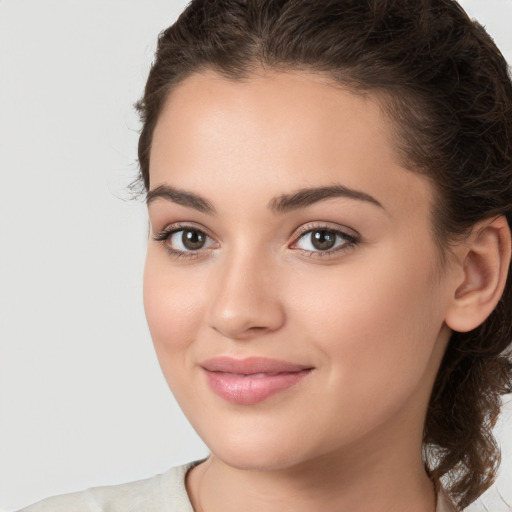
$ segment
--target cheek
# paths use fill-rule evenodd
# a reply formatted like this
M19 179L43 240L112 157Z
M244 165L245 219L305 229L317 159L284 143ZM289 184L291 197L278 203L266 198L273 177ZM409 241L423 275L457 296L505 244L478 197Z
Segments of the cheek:
M203 314L202 299L205 295L203 290L194 285L187 276L187 272L170 271L164 257L154 253L149 249L144 274L144 304L147 321L159 360L165 373L167 364L174 359L168 356L185 350L197 336Z
M362 257L348 265L317 274L315 279L302 280L300 291L295 289L297 300L294 304L294 315L300 325L299 332L307 332L310 339L314 340L338 379L348 382L357 382L362 394L380 392L383 386L392 386L398 389L409 382L412 386L425 371L442 325L442 317L438 294L432 284L432 271L413 255L409 258L400 257L395 251L383 251L378 258L372 256L372 262Z

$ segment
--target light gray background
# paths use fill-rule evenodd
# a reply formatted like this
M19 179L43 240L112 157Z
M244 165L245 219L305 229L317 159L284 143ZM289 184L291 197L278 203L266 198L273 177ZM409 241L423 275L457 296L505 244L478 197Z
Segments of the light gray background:
M101 484L122 482L150 476L171 466L204 456L207 452L178 409L160 373L143 314L141 287L147 223L143 203L127 200L126 187L136 173L137 118L131 106L140 96L152 56L157 33L171 23L186 4L185 0L0 0L0 505L0 509L11 510L48 496ZM512 62L512 0L464 0L463 5L488 28L508 58ZM495 512L507 509L497 491L512 504L512 408L509 404L498 429L505 460L499 482L483 501Z

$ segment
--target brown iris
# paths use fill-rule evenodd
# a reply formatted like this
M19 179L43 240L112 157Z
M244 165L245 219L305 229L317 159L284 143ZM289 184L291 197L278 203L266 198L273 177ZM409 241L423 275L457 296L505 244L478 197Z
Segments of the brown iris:
M328 250L332 248L336 242L336 233L332 231L326 230L311 231L311 240L312 244L316 249L321 250Z
M201 249L204 245L206 241L206 235L200 231L194 230L184 230L182 236L182 240L183 246L190 250L197 250Z

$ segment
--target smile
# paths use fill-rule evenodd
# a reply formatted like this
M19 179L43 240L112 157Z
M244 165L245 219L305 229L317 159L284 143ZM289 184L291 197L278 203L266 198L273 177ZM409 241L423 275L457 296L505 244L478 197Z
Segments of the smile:
M204 362L200 365L204 371L209 387L214 393L230 403L241 405L249 405L261 402L273 395L291 387L298 383L311 372L313 368L273 359L259 358L236 359L227 357L218 357Z

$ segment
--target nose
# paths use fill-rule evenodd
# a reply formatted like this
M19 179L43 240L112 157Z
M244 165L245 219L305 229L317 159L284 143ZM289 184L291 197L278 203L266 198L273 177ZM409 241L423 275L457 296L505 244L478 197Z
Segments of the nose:
M271 263L264 261L256 255L250 255L244 256L239 254L227 259L217 271L216 292L212 297L209 315L210 326L225 337L235 340L245 340L277 330L285 323L285 312L275 277L276 272Z

